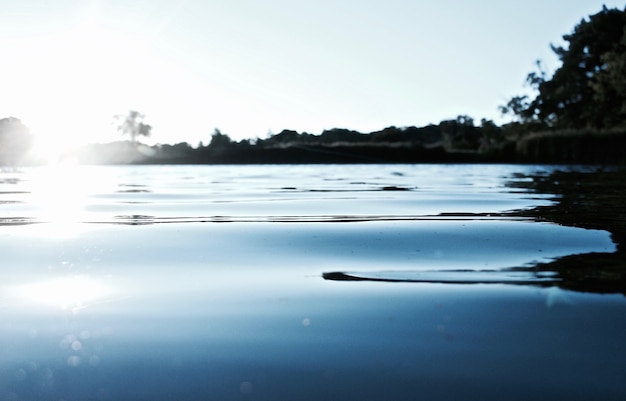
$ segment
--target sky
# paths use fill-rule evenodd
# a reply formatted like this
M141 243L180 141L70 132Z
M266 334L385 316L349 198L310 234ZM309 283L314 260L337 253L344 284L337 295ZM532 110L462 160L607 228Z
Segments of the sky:
M568 0L478 1L448 0L175 0L0 0L0 118L13 116L21 119L46 147L65 147L81 143L108 142L123 139L113 123L113 116L137 109L153 128L151 138L141 140L145 143L208 143L215 128L236 140L261 137L287 129L318 134L327 129L343 127L369 133L390 126L422 126L469 114L478 124L483 117L501 124L512 119L501 115L498 108L514 95L532 93L524 84L526 74L535 70L535 60L542 60L549 73L559 66L549 44L563 44L562 35L570 33L581 19L602 10L602 5L624 9L625 1Z

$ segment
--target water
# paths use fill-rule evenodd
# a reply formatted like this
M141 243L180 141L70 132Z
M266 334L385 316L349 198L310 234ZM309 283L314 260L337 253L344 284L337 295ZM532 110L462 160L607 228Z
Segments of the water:
M505 165L319 165L311 166L150 166L37 168L0 174L0 400L167 399L345 400L354 399L624 399L626 370L626 299L622 294L567 291L557 272L538 271L532 267L569 255L616 252L609 232L558 225L512 212L555 203L553 197L519 189L527 175L546 174L558 167Z

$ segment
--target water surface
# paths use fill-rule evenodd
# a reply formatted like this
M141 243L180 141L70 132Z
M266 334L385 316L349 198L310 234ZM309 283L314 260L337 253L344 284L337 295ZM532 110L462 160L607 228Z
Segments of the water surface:
M0 400L119 399L417 399L554 399L622 399L626 394L625 299L620 291L572 291L563 269L553 263L582 255L614 255L618 247L609 231L560 224L524 211L557 204L557 194L535 192L526 183L564 167L503 165L317 165L311 166L135 166L37 168L0 174Z

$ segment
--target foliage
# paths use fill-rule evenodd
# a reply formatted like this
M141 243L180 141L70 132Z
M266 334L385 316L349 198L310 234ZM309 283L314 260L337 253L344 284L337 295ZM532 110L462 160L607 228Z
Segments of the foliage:
M367 139L360 132L352 130L336 128L331 129L323 131L319 138L319 142L324 143L336 143L349 142L356 143L363 142Z
M481 130L477 127L474 124L473 118L465 115L460 115L454 120L446 120L441 122L440 125L441 131L446 149L453 150L477 150L480 144Z
M221 133L220 129L215 129L212 135L209 145L210 148L214 148L225 147L229 146L232 142L231 138L226 134Z
M549 79L538 61L538 71L528 74L527 83L538 92L534 100L524 96L513 97L500 111L517 115L523 123L536 122L546 127L579 129L586 128L610 128L622 124L626 115L626 10L611 9L603 8L600 12L580 21L571 34L564 35L563 39L568 43L567 47L551 46L562 64Z
M131 109L126 115L117 115L113 118L117 121L117 130L121 132L124 135L129 135L133 143L137 143L137 137L142 136L149 137L151 132L152 127L144 122L145 115Z
M22 123L20 119L13 117L0 119L0 163L10 165L15 165L22 159L31 147L33 142L33 139L29 129Z
M606 63L606 68L597 74L597 79L591 83L594 93L594 101L599 105L606 108L607 112L604 116L604 121L606 126L626 126L626 32L626 28L619 43L612 51L605 53L602 57L602 61Z

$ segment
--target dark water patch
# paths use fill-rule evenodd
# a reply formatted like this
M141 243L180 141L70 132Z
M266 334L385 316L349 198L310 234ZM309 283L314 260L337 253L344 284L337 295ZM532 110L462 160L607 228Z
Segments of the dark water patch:
M391 185L387 186L375 186L363 188L350 188L314 189L300 189L296 187L281 187L280 191L299 192L322 193L332 193L355 192L364 192L387 191L412 191L418 188L413 187L406 187L400 186ZM355 185L363 185L367 183L349 183Z
M122 190L114 191L117 193L150 193L153 191L141 189L129 189L127 190Z
M31 218L25 217L0 217L0 226L10 226L27 225L39 223L39 222Z
M621 294L626 295L626 278L624 274L624 261L619 255L608 253L589 253L577 255L570 255L557 258L552 262L537 263L529 267L521 267L498 270L449 270L415 271L347 272L336 271L322 273L324 280L336 281L410 283L455 284L492 284L525 285L541 287L557 287L564 290L589 293L606 294Z
M585 228L609 230L614 236L618 244L626 238L626 185L626 170L610 171L599 170L591 172L580 172L556 171L549 175L528 176L531 180L517 185L541 194L553 194L555 204L539 206L528 210L517 211L520 215L535 216L561 224Z
M562 279L560 286L573 290L604 293L626 293L626 170L617 168L587 168L578 170L557 170L547 174L514 174L514 180L508 182L507 186L521 189L540 194L550 195L555 202L528 209L513 211L507 214L514 216L530 217L538 221L545 221L567 226L608 231L616 246L616 253L590 253L561 257L551 262L538 264L535 269L557 272Z
M321 274L325 280L340 281L365 281L399 283L426 283L449 284L508 284L550 286L554 285L561 280L550 273L535 273L527 271L503 270L435 270L429 271L392 271L370 272L328 272Z
M142 225L153 224L157 222L154 216L146 215L121 215L113 217L113 222L118 224L135 225Z
M479 213L457 212L445 212L437 215L437 217L444 218L450 218L471 219L496 218L510 219L512 217L507 215L507 213Z
M570 255L558 258L553 261L544 263L537 263L532 269L537 272L554 272L560 280L558 284L560 288L579 292L602 293L620 293L626 296L626 259L621 252L611 253L595 252L575 255Z
M148 189L144 189L148 187L147 185L139 184L119 184L118 187L123 188L116 191L114 192L119 193L151 193L152 191Z
M409 191L414 190L411 188L402 187L396 186L384 186L380 189L383 191Z

